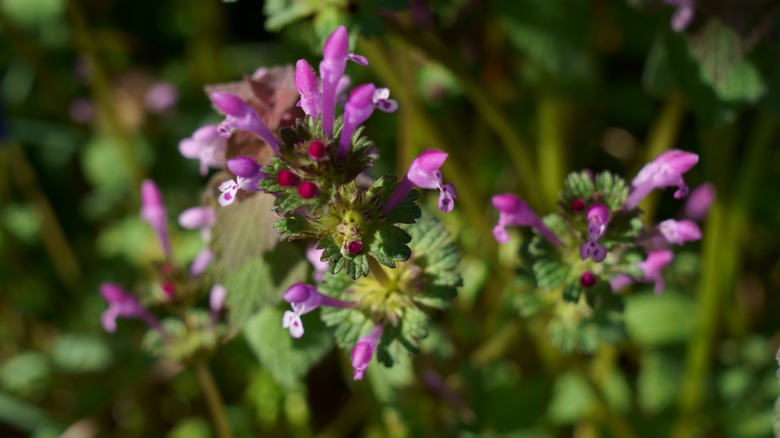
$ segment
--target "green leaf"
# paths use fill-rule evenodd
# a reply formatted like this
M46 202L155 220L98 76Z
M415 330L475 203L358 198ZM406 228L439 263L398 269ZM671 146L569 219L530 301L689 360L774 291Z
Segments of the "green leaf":
M596 192L601 194L603 198L603 202L613 211L619 210L624 204L628 194L628 187L623 179L608 172L600 172L596 178Z
M650 293L635 293L626 298L625 320L629 335L638 343L643 346L655 346L687 342L693 330L694 322L690 315L694 314L695 303L691 297L667 289L663 295L657 295Z
M592 197L595 191L595 186L590 173L583 171L568 174L564 183L564 189L562 193L562 200L569 202L579 198L588 199Z
M86 373L100 371L106 369L110 364L112 360L112 355L110 350L104 339L94 335L82 334L65 334L58 336L52 349L52 360L55 366L67 372L80 373Z
M565 286L563 290L563 300L569 302L574 303L578 303L579 299L583 292L582 288L576 281L572 281Z
M51 369L48 361L45 355L41 353L32 351L26 351L13 356L0 366L0 385L7 390L17 393L27 393L32 391L36 391L48 386L51 375Z
M592 81L594 77L594 66L588 53L586 44L589 39L588 23L591 12L587 2L569 2L565 0L495 0L491 2L506 29L509 41L518 49L535 65L551 75L560 82L567 83L575 82L579 83Z
M384 225L374 233L373 238L369 243L369 251L380 263L391 268L396 267L395 260L404 261L409 259L412 253L410 248L406 244L411 241L411 237L403 230L395 226L389 225Z
M227 303L230 310L229 317L231 324L238 327L242 326L258 311L266 305L278 303L286 289L296 282L305 281L308 270L308 264L294 246L284 243L280 243L274 252L259 256L246 262L239 270L225 277L220 283L227 289Z
M283 310L275 307L266 307L247 323L243 332L250 347L264 368L268 370L281 385L291 388L300 382L310 368L317 364L333 347L332 334L313 314L304 315L302 319L306 330L305 335L299 339L292 338L287 330L282 328L282 323Z
M766 87L760 74L752 62L745 56L743 43L735 32L715 19L710 19L688 40L692 52L700 66L703 79L715 92L720 99L726 102L742 102L755 103L765 94Z
M570 268L571 267L555 259L542 259L533 264L533 270L538 288L544 291L549 291L559 286L568 276Z
M307 0L268 0L264 2L263 10L266 16L265 29L271 32L276 32L290 24L316 12L315 5L318 3Z
M662 354L651 350L645 352L642 356L642 362L637 382L638 399L640 407L649 414L654 415L671 406L675 402L679 388L680 366Z

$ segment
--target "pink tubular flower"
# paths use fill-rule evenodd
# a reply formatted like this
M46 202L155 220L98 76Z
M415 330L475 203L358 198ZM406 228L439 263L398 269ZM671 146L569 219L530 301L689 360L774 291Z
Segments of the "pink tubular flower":
M239 189L249 191L261 191L258 185L260 180L266 176L261 170L261 166L255 162L252 158L244 156L238 156L227 161L227 166L229 170L237 175L237 179L223 182L218 188L222 193L218 200L221 206L226 206L231 205L234 201Z
M658 225L658 229L666 240L670 243L679 245L683 245L685 242L699 240L701 239L701 231L694 221L686 220L682 220L678 221L673 219L669 219L662 222Z
M457 193L454 187L451 183L443 184L442 175L440 169L449 154L439 150L427 150L413 160L407 173L383 206L381 212L386 215L390 213L407 195L413 187L429 189L438 189L440 192L438 204L439 208L442 212L450 212L454 207L454 199L457 199Z
M150 224L157 234L160 240L166 258L170 258L170 243L167 228L166 210L163 201L162 196L156 184L151 180L147 180L142 181L141 192L141 217Z
M588 242L580 244L580 254L582 261L590 257L597 263L603 262L607 254L607 249L603 246L597 243L600 238L605 234L610 215L607 207L602 204L595 204L589 208L587 215L588 223L588 235L589 237Z
M396 111L398 107L397 102L389 98L389 90L385 88L377 89L374 85L369 83L360 85L353 90L345 106L344 113L344 120L339 142L338 156L341 160L346 157L352 141L352 136L357 127L368 119L376 108L386 112L392 112Z
M333 129L338 85L344 74L346 63L348 59L365 66L369 63L364 57L348 53L349 37L345 26L339 26L329 37L324 46L323 53L323 59L319 66L322 85L321 99L322 123L323 134L329 138L333 138Z
M313 276L314 282L321 283L324 279L325 274L329 271L329 263L321 261L321 257L324 251L323 249L317 249L313 243L307 249L306 253L306 257L309 262L314 268Z
M296 62L295 78L295 82L302 99L298 102L298 106L302 108L305 114L315 118L319 117L321 101L318 80L314 71L306 60L301 59Z
M655 282L654 292L657 294L663 293L665 287L665 283L661 271L665 267L672 261L674 256L672 251L668 250L656 250L648 252L647 260L637 263L637 265L643 272L643 277L640 281L647 282Z
M159 322L140 302L136 297L123 290L120 286L112 283L104 283L100 285L101 294L109 305L108 309L103 313L101 319L103 328L107 332L112 333L116 331L116 318L139 319L146 323L147 326L158 331L164 338L166 336Z
M286 311L283 316L282 326L289 329L290 333L293 338L301 338L304 333L304 329L300 316L314 310L320 306L325 306L341 308L347 308L352 307L352 303L338 299L319 293L315 287L305 283L296 283L287 290L283 296L284 300L290 303L292 307L292 311Z
M689 26L694 16L695 10L695 0L665 0L666 3L671 5L676 8L671 20L671 27L677 32L681 32Z
M243 102L238 96L232 94L215 92L210 95L210 98L217 108L226 115L225 120L218 126L218 130L223 137L229 137L234 129L238 129L255 133L264 141L278 154L279 150L280 140L271 132L252 107Z
M534 228L551 244L556 247L561 245L560 241L554 233L547 227L544 224L526 202L511 194L499 194L492 197L492 204L500 213L499 219L497 224L493 229L493 234L496 241L500 243L505 243L509 241L509 236L506 230L506 226L528 226Z
M186 229L201 229L201 239L207 243L210 241L212 229L216 223L216 211L210 207L203 207L199 206L190 208L182 212L179 217L179 224ZM207 246L195 258L190 268L190 276L197 277L203 274L213 258L213 254Z
M164 112L174 107L175 106L179 96L176 86L168 82L157 82L146 91L144 98L144 104L147 110L152 113L159 114Z
M677 199L685 197L689 191L682 176L697 163L699 158L697 154L679 150L670 150L661 154L653 161L645 165L639 172L632 182L631 189L624 207L625 211L635 208L653 189L676 186L678 189L673 196Z
M691 192L686 202L684 209L683 216L688 219L699 222L704 220L704 219L708 213L712 203L715 199L716 195L714 185L710 183L706 183L699 186Z
M362 380L365 372L376 350L379 340L383 333L383 325L376 325L369 334L359 339L352 352L353 380Z
M218 133L217 125L205 125L194 132L192 137L184 139L179 143L179 150L182 155L187 158L200 160L200 175L206 175L209 167L214 168L219 168L223 166L225 162L225 152L227 140Z
M210 292L209 298L210 310L210 314L211 324L215 325L218 320L221 313L223 309L227 294L226 289L222 285L218 284L214 284Z

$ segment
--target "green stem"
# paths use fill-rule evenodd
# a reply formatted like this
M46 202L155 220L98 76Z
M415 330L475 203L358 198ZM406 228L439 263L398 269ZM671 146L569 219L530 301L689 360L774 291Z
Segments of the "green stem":
M660 154L667 150L672 149L678 138L682 119L685 113L685 102L683 98L680 94L675 93L669 96L666 100L658 118L652 126L646 140L646 153L644 159L638 166L644 166L644 164L653 160ZM659 198L659 193L650 193L643 201L640 205L648 218L654 217L655 210L657 206Z
M421 33L410 27L405 27L393 20L387 19L385 23L388 29L400 37L409 44L422 50L429 56L449 69L459 82L462 88L480 114L500 139L515 168L522 183L521 189L530 204L538 207L543 205L541 201L541 194L535 188L537 184L536 171L534 167L530 147L517 133L501 108L494 104L496 99L488 94L485 86L471 76L460 64L457 60L448 54L448 47L433 35Z
M673 437L683 438L696 436L696 417L705 398L705 388L709 374L714 341L718 328L718 319L721 313L721 306L735 282L742 250L740 246L741 234L746 228L748 214L752 207L763 166L771 160L771 147L778 130L778 118L762 114L756 122L747 146L747 155L738 175L735 192L729 197L725 188L730 185L728 179L722 179L731 164L729 157L721 152L730 145L723 145L721 139L733 140L728 133L717 133L710 137L710 149L716 167L712 171L713 176L718 176L718 196L711 210L705 227L702 271L696 317L696 329L688 349L686 369L680 399L681 416L673 430Z
M383 286L387 286L391 284L391 281L384 269L384 268L375 258L370 255L366 256L369 266L371 275Z
M414 90L403 86L396 69L392 67L387 54L387 49L378 39L360 39L360 49L371 61L371 66L383 82L387 83L396 94L402 111L408 111L415 115L417 126L431 147L452 153L443 169L446 178L454 182L458 192L458 200L463 206L469 222L487 242L493 242L491 228L484 216L484 206L480 201L479 195L474 187L473 180L465 170L461 158L454 153L455 149L447 146L451 143L443 137L444 129L437 124L423 109L416 97ZM494 249L493 243L487 249Z
M546 202L545 208L550 211L555 211L555 204L563 184L566 162L566 138L565 134L568 130L571 110L568 101L552 92L546 92L539 100L537 105L539 129L539 138L537 148L538 169L545 169L540 176L541 189Z
M70 244L51 204L45 193L41 188L35 171L18 144L13 144L7 149L9 173L29 204L34 207L40 218L40 236L45 249L59 278L72 294L77 295L82 289L82 271L75 253Z
M68 16L76 46L88 59L92 73L92 79L90 83L91 93L108 135L115 143L124 159L132 179L133 187L140 188L141 182L144 176L144 172L136 154L134 141L120 121L117 110L113 103L113 98L107 75L99 57L95 42L99 39L91 34L78 0L68 1ZM139 189L135 189L131 193L137 194Z
M197 363L194 367L200 385L210 410L219 438L232 438L232 433L224 409L224 404L212 375L205 363Z

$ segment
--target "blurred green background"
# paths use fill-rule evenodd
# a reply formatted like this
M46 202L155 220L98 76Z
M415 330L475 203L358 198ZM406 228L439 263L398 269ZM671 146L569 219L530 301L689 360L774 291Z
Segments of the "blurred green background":
M423 148L439 148L451 154L444 173L461 195L455 212L443 218L462 250L465 285L452 309L435 315L436 324L419 357L388 371L374 364L367 383L350 381L347 354L333 349L304 377L285 380L255 356L256 347L241 334L225 345L210 362L235 436L509 436L516 437L675 436L770 437L778 388L775 353L780 345L780 137L780 4L772 0L698 0L693 21L683 33L671 29L672 5L652 0L412 0L282 0L221 2L217 0L0 0L0 436L69 437L117 436L216 437L195 373L187 368L154 358L140 348L143 329L137 322L121 321L117 334L104 334L99 318L106 306L97 289L103 280L133 287L154 277L153 261L163 258L155 235L138 214L140 181L151 177L161 186L166 201L177 262L189 262L201 248L199 233L175 228L177 213L197 203L204 185L197 162L180 157L177 144L204 123L220 121L203 91L203 85L236 80L260 67L320 59L322 41L339 24L352 32L355 51L370 58L370 68L348 70L354 84L369 81L388 87L401 106L398 114L374 116L367 128L383 157L375 173L401 172ZM488 201L497 192L517 192L541 213L552 212L566 172L582 169L611 170L630 179L644 163L671 147L697 152L702 160L685 178L692 187L710 181L718 196L703 227L704 240L681 250L667 271L667 293L656 297L649 286L634 288L625 305L627 339L592 355L560 354L549 346L542 329L523 316L513 248L494 245L490 232L497 216ZM668 191L644 204L648 222L676 216L683 206Z

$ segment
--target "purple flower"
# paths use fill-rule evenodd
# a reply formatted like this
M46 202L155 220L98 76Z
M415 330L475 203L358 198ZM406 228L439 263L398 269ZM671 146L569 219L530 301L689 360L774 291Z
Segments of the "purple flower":
M625 211L635 208L653 189L676 186L678 190L674 194L675 199L679 199L687 195L688 189L682 175L692 168L698 161L698 155L689 152L678 150L670 150L661 154L653 161L645 165L639 172L632 182L631 189L624 207Z
M687 200L684 209L683 216L688 219L701 222L708 213L712 203L715 200L716 192L713 184L709 183L705 183L693 190Z
M619 274L610 281L610 285L613 293L615 293L631 285L634 281L632 277L623 274Z
M449 154L439 150L427 150L413 160L407 173L383 206L382 209L382 214L389 214L407 195L413 187L429 189L438 189L440 192L438 203L439 209L443 212L450 212L454 207L454 199L457 199L457 193L454 187L451 183L443 184L442 175L440 169Z
M69 106L69 116L72 121L79 124L88 124L94 120L95 112L94 104L89 99L83 98L79 98L72 101Z
M349 37L345 26L340 26L330 35L324 46L323 53L323 59L319 66L322 85L321 102L323 134L329 138L333 138L333 129L338 85L344 74L346 63L348 59L365 66L369 63L364 57L348 53Z
M307 248L306 255L307 260L311 263L314 269L313 276L314 282L321 283L324 279L325 274L329 271L329 262L323 262L321 259L324 249L317 249L315 245L313 244Z
M548 242L554 246L560 246L561 242L553 232L548 228L544 224L526 202L511 194L499 194L492 197L492 204L499 212L499 221L493 229L493 234L496 241L500 243L505 243L509 241L509 236L506 230L506 226L528 226L536 229Z
M186 229L200 229L203 240L206 241L210 240L210 232L216 223L216 212L214 208L198 206L184 210L179 216L178 221L181 226Z
M208 207L199 207L190 208L182 212L178 219L181 226L186 229L201 229L201 239L207 243L210 241L212 229L216 223L216 212L214 208ZM213 254L207 246L195 258L190 268L190 276L197 277L203 274L213 258Z
M209 167L214 168L221 168L225 163L225 151L227 143L227 139L221 136L216 125L205 125L194 132L192 137L182 140L179 144L179 150L182 155L187 158L200 160L200 175L206 175Z
M232 94L216 92L210 95L210 98L217 108L226 115L225 119L218 127L220 134L224 137L229 137L234 129L238 129L255 133L264 141L278 154L279 150L280 140L274 135L260 118L255 110L250 106L245 103L237 96Z
M582 261L590 257L597 263L603 262L607 254L607 249L603 246L597 243L600 238L605 234L610 215L607 207L602 204L595 204L589 208L587 215L588 225L588 242L580 244L580 254Z
M221 206L226 206L231 205L234 201L239 189L249 191L261 191L258 185L260 180L266 176L261 170L261 166L255 162L252 158L244 156L238 156L227 161L227 165L228 169L237 175L237 179L223 182L218 188L222 193L218 200Z
M111 333L116 331L116 318L139 319L146 323L146 325L160 332L164 338L165 334L159 322L140 302L136 297L126 292L118 285L111 283L102 283L100 287L101 293L109 305L108 309L103 313L101 319L102 325L105 331Z
M340 135L339 144L338 157L342 159L346 157L352 140L352 136L357 127L368 119L376 108L386 112L394 112L398 107L397 102L389 98L389 90L385 88L376 89L374 85L369 83L360 85L353 90L345 106L343 127Z
M286 311L283 316L282 324L283 328L289 328L292 338L301 338L304 333L304 329L300 316L314 310L320 306L325 306L341 308L347 308L352 307L352 303L344 301L319 293L315 287L305 283L296 283L287 290L283 296L284 300L291 303L292 311Z
M671 27L677 32L681 32L687 28L693 19L695 11L695 0L665 0L666 3L671 5L676 8L671 20Z
M207 247L202 250L199 253L193 261L190 267L190 275L193 277L199 277L204 273L211 262L213 258L213 254L211 250Z
M636 265L643 271L643 277L640 281L647 282L655 282L654 292L659 295L664 291L665 285L663 277L661 273L662 269L670 263L673 259L673 252L669 250L655 250L648 252L647 258L644 262L640 262Z
M220 284L214 284L210 292L209 298L210 310L210 314L212 326L216 323L219 318L219 316L223 309L227 293L226 289Z
M353 380L362 380L365 372L375 352L384 329L382 325L376 325L369 334L359 339L352 352Z
M658 229L666 240L670 243L679 245L683 245L685 242L699 240L701 239L701 231L694 221L686 220L682 220L678 221L673 219L669 219L662 222L658 225Z
M150 87L146 92L144 98L144 104L147 110L152 113L159 114L175 106L179 96L176 86L168 82L157 82Z
M160 191L156 184L151 180L146 180L142 181L141 192L141 217L150 224L157 234L160 240L166 258L170 258L170 243L166 223L166 211Z
M318 117L320 112L321 98L317 76L312 68L306 60L301 59L296 62L295 82L302 99L298 102L298 106L302 108L305 114L314 118Z

